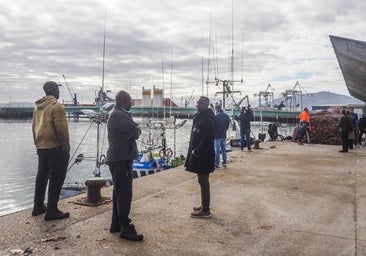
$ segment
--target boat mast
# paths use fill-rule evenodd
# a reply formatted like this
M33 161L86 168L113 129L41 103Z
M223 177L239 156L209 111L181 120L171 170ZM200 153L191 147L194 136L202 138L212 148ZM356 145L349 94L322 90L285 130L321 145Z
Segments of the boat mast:
M236 104L237 105L235 101L234 96L235 93L240 93L241 95L241 91L235 91L234 88L234 84L235 82L239 82L243 83L243 79L236 81L234 79L234 35L233 37L234 31L233 4L233 0L232 1L232 32L231 53L231 66L230 70L231 76L226 80L222 80L216 77L215 76L215 81L211 82L207 80L206 84L211 83L215 83L217 87L220 84L222 84L222 90L216 93L215 95L220 94L222 94L222 107L225 111L226 105L226 97L230 95L232 102L233 100L233 108Z
M171 64L171 74L170 89L170 93L169 108L170 108L169 111L169 117L173 116L172 115L172 95L173 79L173 64L174 48L174 43L172 48Z
M232 42L231 41L232 45L231 43L232 48L231 55L231 81L235 80L234 79L234 21L233 4L233 0L232 1L232 36L231 40ZM234 90L234 83L232 83L232 90Z
M161 49L162 65L162 80L163 94L162 96L163 100L162 98L163 102L163 115L164 121L166 117L165 114L165 110L164 95L165 86L164 79L164 63L163 58L164 60L163 51L163 42L161 42Z
M103 100L104 94L104 89L105 71L105 58L106 40L106 13L107 11L105 6L105 12L104 27L103 44L103 50L102 67L102 81L101 88L99 92L99 103L100 109L101 111L103 104L104 106L104 98Z
M93 173L95 177L100 177L101 175L100 171L100 167L102 164L100 152L100 139L101 123L106 121L104 115L103 111L104 99L104 87L105 67L105 59L106 39L106 6L105 8L104 31L103 42L103 52L102 73L102 83L101 88L99 92L99 113L96 118L95 121L97 124L97 147L96 152L97 150L96 160L96 164Z

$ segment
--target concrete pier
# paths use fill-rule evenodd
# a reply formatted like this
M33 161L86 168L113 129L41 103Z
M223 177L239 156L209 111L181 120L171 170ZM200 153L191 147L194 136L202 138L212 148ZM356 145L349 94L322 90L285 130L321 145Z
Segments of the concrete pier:
M133 242L121 239L115 234L109 233L112 203L91 207L72 203L86 194L60 201L60 209L69 211L71 215L69 219L45 222L43 216L31 217L31 209L0 217L0 255L11 255L16 252L27 251L35 255L198 255L268 255L272 256L305 255L333 256L338 255L366 255L366 148L356 148L346 154L338 153L342 146L316 145L300 145L290 142L266 142L260 143L260 148L251 152L239 151L230 152L228 167L217 170L211 176L211 219L196 219L189 217L193 207L200 204L200 192L196 176L187 172L181 167L134 180L134 192L131 217L138 231L144 234L144 242ZM112 187L102 189L102 196L111 197Z

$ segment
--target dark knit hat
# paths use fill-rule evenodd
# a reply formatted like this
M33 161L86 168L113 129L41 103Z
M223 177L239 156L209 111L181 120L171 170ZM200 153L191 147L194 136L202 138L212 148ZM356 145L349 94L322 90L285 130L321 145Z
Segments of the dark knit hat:
M48 81L43 85L43 89L46 95L55 95L55 92L58 92L58 87L63 85L59 84L55 83L57 82L52 81Z

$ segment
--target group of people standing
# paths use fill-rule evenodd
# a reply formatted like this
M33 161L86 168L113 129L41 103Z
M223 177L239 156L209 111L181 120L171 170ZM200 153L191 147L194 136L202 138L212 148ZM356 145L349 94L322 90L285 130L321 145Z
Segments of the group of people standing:
M38 160L38 169L36 179L32 216L37 216L45 213L44 220L48 221L68 218L70 213L59 210L58 205L60 193L66 176L70 155L70 143L68 125L65 110L58 101L60 85L53 81L49 81L44 84L43 88L46 95L37 101L33 114L32 126L34 142L37 150ZM113 190L113 202L111 222L109 230L112 234L118 232L120 237L128 240L137 241L143 240L143 235L138 233L129 216L131 210L133 177L132 172L132 161L137 158L138 153L136 141L142 132L138 124L134 122L129 111L132 105L130 95L125 91L121 90L116 94L114 107L109 116L107 124L109 146L107 152L107 161L114 185ZM201 96L196 104L197 112L194 117L190 136L188 153L185 164L186 170L197 174L201 192L201 205L194 207L190 217L207 218L211 217L210 208L210 190L209 175L220 165L220 153L222 157L222 167L226 167L227 163L226 146L226 132L229 127L230 118L222 109L220 104L216 104L215 113L210 107L209 98ZM45 197L48 184L48 193L47 204L45 204Z
M337 125L339 129L341 137L342 146L342 150L338 151L341 153L347 153L349 149L354 149L359 143L361 146L362 138L363 134L366 134L366 113L359 119L357 113L355 113L353 108L349 109L344 109L340 111L342 115Z
M58 101L59 95L59 84L53 81L48 81L42 86L46 95L37 101L33 113L32 127L34 142L37 150L38 160L38 169L36 177L33 209L32 216L37 216L45 213L44 220L47 221L68 218L70 213L59 210L58 205L61 190L66 176L70 155L70 147L68 125L65 110ZM139 241L143 240L143 235L137 232L134 225L129 217L131 207L132 195L132 163L138 154L136 141L141 134L141 130L137 123L134 122L129 111L131 107L131 97L126 91L119 91L116 96L116 101L112 112L109 117L107 126L109 146L107 154L107 160L114 185L113 190L113 198L112 219L109 231L112 233L120 232L120 237L126 239L134 241ZM45 204L45 196L48 184L48 193L47 204Z
M65 179L70 155L70 147L68 126L65 111L58 102L60 85L52 81L44 83L43 89L46 95L37 101L33 114L32 130L38 157L38 170L36 178L33 210L31 215L36 216L45 213L44 221L68 218L70 213L59 210L58 205L59 198L63 183ZM130 95L125 91L121 90L116 94L114 107L109 116L107 125L109 146L107 153L107 161L113 181L113 204L111 222L109 230L112 234L118 232L120 237L128 240L137 241L143 240L143 235L138 233L130 217L132 197L132 185L133 181L132 164L138 153L136 141L142 132L138 124L134 122L129 111L132 105ZM190 217L199 218L210 218L210 186L209 175L216 169L220 167L220 155L222 155L222 167L227 167L226 140L226 133L229 127L230 119L219 104L215 104L215 112L210 107L210 100L202 95L196 103L197 112L193 119L185 167L187 171L195 173L200 187L201 204L194 207ZM366 131L366 114L360 119L350 110L343 110L338 125L341 133L342 143L342 153L347 152L354 144L361 143L362 136ZM250 122L254 120L253 111L249 107L243 107L239 116L241 136L240 144L242 151L245 147L251 152ZM300 115L300 139L301 143L306 130L310 128L310 117L309 112L306 107ZM48 193L47 204L45 204L45 195L48 184ZM355 134L352 141L350 134ZM356 133L356 126L360 132Z
M342 153L347 153L349 149L354 149L359 143L361 146L362 138L363 134L366 134L366 113L359 119L357 113L355 113L353 108L340 110L342 115L337 124L341 138L342 148L339 152ZM308 143L310 142L309 132L312 128L310 124L310 114L308 108L304 108L304 111L299 114L299 130L298 134L299 140L299 144L303 144L306 135Z

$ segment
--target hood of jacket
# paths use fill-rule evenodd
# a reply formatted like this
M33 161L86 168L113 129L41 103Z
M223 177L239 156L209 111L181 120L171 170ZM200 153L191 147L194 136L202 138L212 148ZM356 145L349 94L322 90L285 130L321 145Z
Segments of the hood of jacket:
M50 95L46 96L45 96L35 102L37 108L41 110L42 110L47 106L50 104L54 104L58 103L57 99L53 96Z

